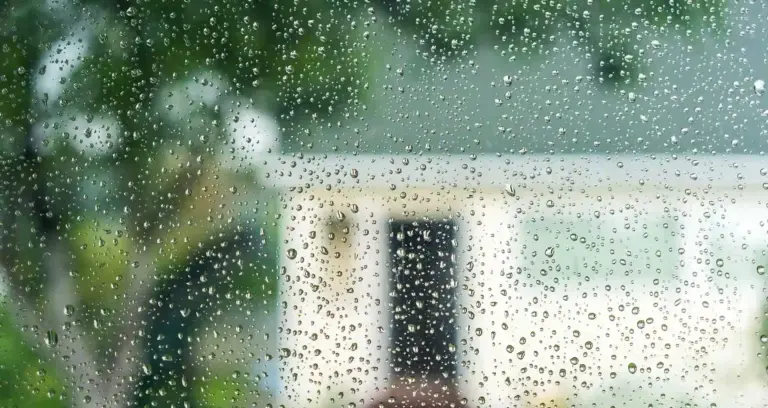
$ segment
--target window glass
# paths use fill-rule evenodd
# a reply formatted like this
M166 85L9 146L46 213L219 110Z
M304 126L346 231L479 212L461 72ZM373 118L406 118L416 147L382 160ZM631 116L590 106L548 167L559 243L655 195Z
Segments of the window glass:
M0 407L346 408L485 407L764 407L768 400L768 122L767 71L768 12L761 1L695 0L1 0L0 13Z

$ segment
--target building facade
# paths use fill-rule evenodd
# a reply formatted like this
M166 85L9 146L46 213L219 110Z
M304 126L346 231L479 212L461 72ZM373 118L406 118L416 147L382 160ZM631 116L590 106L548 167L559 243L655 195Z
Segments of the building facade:
M768 182L760 157L687 158L671 156L432 156L302 156L270 158L265 175L279 191L282 208L279 349L280 403L287 407L361 406L394 381L428 372L431 378L455 385L471 406L496 407L605 402L612 405L627 400L757 406L749 389L760 375L758 332L765 300L766 277L759 272L767 260Z

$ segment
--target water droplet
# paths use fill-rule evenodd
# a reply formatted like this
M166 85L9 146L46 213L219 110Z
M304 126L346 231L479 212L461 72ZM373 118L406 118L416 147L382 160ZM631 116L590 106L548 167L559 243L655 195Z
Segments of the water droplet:
M514 352L514 346L510 344L506 346L506 350L509 354L510 353Z
M350 176L353 178L357 178L359 175L359 173L357 169L353 168L350 172Z
M756 271L758 275L764 275L765 273L765 266L761 265L759 265L758 267L757 265Z
M64 308L64 313L67 317L71 317L74 315L75 311L75 307L72 305L66 305Z
M763 80L759 79L754 82L753 87L754 91L758 96L762 96L765 92L765 83Z
M545 251L545 255L550 258L552 258L554 255L555 251L554 247L548 247Z
M54 347L58 344L58 340L59 341L57 332L54 330L49 330L46 335L45 342L48 347Z
M719 267L723 267L724 265L724 260L720 258L719 257L716 261L716 266Z
M297 255L297 250L292 248L290 248L286 251L286 255L290 260L296 259Z
M628 370L630 374L635 374L637 371L637 365L634 363L629 363L628 366Z
M181 313L182 317L188 317L190 314L192 309L186 308L180 310L180 315Z
M511 184L506 184L505 187L505 191L508 196L513 197L516 195L516 191L515 190L512 186Z

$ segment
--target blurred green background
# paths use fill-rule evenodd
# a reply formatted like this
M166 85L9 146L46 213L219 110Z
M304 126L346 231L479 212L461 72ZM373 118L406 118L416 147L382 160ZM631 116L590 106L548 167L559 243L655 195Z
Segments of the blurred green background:
M723 1L610 1L496 2L481 0L390 1L113 0L0 0L0 268L4 293L0 321L0 407L114 406L226 407L268 403L278 381L268 367L274 356L274 316L277 292L280 200L261 178L257 165L261 157L286 151L312 150L402 153L374 136L361 144L339 142L335 135L316 134L312 129L365 116L368 107L387 103L373 72L383 69L387 50L374 38L392 38L427 61L436 76L454 66L470 63L478 47L502 46L522 60L549 54L556 38L569 38L590 64L584 75L595 79L596 89L616 95L641 87L637 79L644 62L633 50L637 38L623 27L647 23L659 30L705 32L715 36L727 29ZM518 139L498 151L535 142ZM458 152L472 144L460 142Z

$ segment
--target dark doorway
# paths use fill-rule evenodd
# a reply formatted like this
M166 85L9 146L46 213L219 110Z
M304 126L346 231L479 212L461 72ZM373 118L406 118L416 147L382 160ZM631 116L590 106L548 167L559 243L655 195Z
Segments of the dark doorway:
M455 379L456 369L455 341L456 337L455 290L452 280L454 268L453 255L454 225L450 222L422 221L392 221L390 225L390 246L391 346L391 363L396 377L421 377Z

